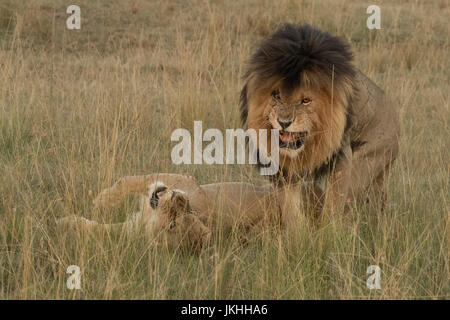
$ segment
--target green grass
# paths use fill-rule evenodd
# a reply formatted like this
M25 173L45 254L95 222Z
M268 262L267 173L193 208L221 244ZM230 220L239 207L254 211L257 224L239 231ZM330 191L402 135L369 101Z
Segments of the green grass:
M448 19L450 8L446 1L381 1L382 30L368 30L365 25L367 5L350 1L193 1L155 1L131 0L111 2L80 0L82 23L81 30L66 30L66 1L19 1L5 0L0 6L0 299L180 299L184 298L203 299L325 299L394 298L441 299L450 297L449 278L449 109L450 77ZM395 164L389 183L390 198L385 215L369 214L374 209L362 206L353 209L351 222L332 221L318 228L303 224L296 234L281 236L267 232L253 239L245 246L240 245L233 234L219 234L211 248L197 255L157 248L142 234L90 234L76 231L64 233L54 228L56 218L74 214L104 222L123 221L126 215L136 209L136 199L128 199L122 206L107 213L94 211L90 203L94 196L121 176L157 172L181 172L193 174L201 183L228 181L263 181L252 166L174 166L170 159L170 135L175 128L192 128L194 120L202 120L204 128L240 128L238 103L245 63L254 45L284 22L307 22L344 37L354 48L358 67L389 93L400 113L402 134L400 155ZM382 290L367 290L365 269L374 263L382 268ZM80 266L82 273L82 290L67 290L65 269L72 264Z

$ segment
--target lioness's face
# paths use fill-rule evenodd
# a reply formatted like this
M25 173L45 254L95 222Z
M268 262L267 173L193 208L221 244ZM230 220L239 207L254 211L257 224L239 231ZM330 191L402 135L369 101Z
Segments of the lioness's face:
M318 121L320 113L319 110L326 102L322 94L306 89L300 89L294 90L289 94L284 93L281 89L276 88L271 92L266 109L266 115L269 122L273 129L279 129L279 143L280 153L293 158L297 156L304 150L306 145L314 133L314 123Z
M149 204L154 211L155 223L161 229L170 230L176 227L176 221L178 217L186 214L190 214L191 210L187 196L183 191L169 188L163 184L156 184L150 191Z
M158 183L150 188L149 199L149 203L154 212L151 225L153 231L164 239L168 240L176 246L180 245L182 241L186 240L190 247L200 248L208 243L210 235L210 231L192 211L187 194L183 190L170 189L162 183Z

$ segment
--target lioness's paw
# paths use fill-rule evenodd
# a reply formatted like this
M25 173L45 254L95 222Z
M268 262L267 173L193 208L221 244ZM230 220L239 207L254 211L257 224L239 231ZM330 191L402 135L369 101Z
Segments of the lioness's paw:
M88 227L97 225L98 223L94 221L89 220L83 217L80 217L73 215L56 220L56 225L60 227L68 227L83 226Z

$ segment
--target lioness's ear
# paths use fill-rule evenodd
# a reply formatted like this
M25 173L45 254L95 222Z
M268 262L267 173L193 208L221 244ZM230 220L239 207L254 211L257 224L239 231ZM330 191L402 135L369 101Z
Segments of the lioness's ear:
M159 186L156 188L154 190L151 194L150 201L150 205L154 210L158 206L159 200L162 194L168 190L167 186L161 185L163 186Z

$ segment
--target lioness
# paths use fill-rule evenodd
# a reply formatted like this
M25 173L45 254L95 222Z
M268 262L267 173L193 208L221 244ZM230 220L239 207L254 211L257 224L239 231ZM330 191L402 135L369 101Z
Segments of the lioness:
M59 220L58 225L81 226L93 230L118 228L133 232L142 227L146 229L147 234L158 241L162 240L176 246L186 244L191 248L198 249L208 245L213 231L217 227L225 229L240 230L242 240L247 240L248 236L259 231L261 226L285 227L293 224L280 213L292 205L286 196L289 192L288 188L281 190L270 185L258 186L246 183L221 183L201 185L192 176L179 174L169 174L159 173L142 176L130 176L121 178L111 187L102 191L94 200L94 207L99 208L105 208L117 204L128 194L140 195L140 211L123 223L111 224L101 224L81 217L71 216Z

